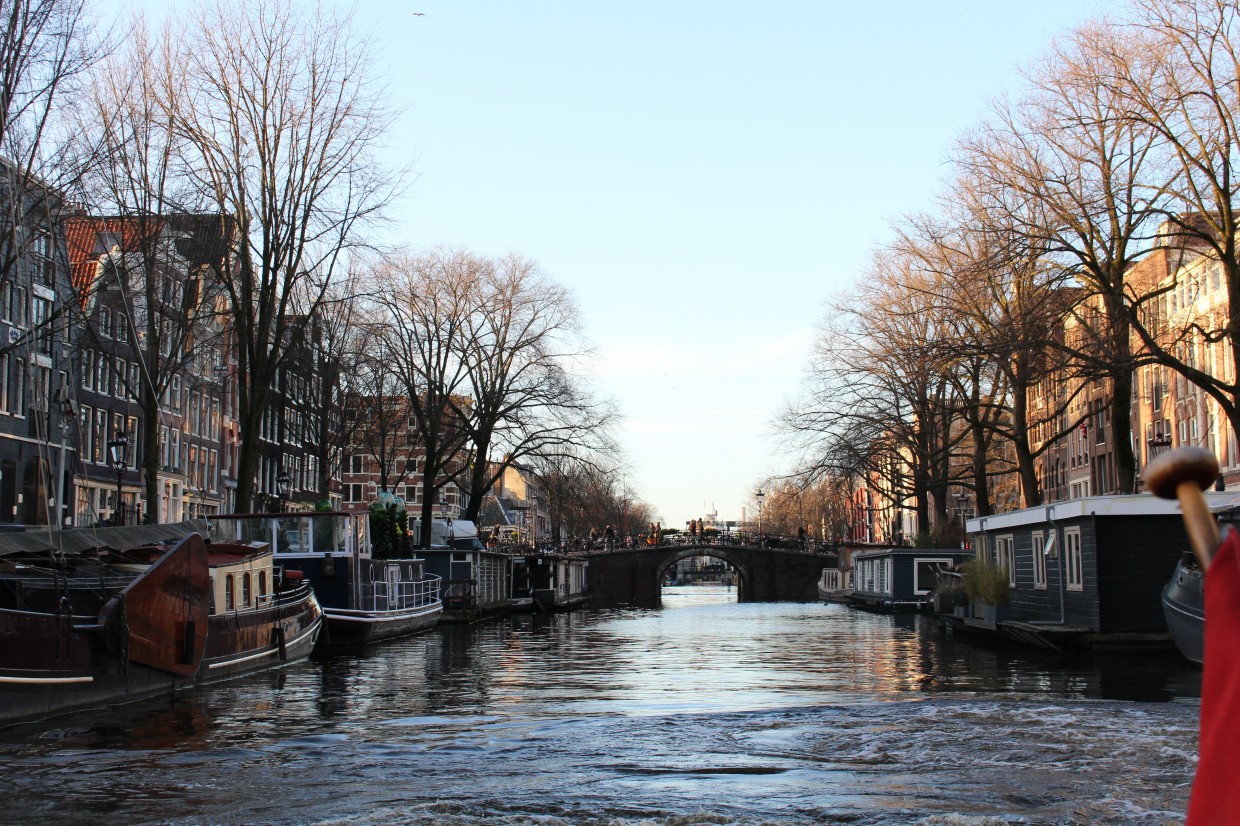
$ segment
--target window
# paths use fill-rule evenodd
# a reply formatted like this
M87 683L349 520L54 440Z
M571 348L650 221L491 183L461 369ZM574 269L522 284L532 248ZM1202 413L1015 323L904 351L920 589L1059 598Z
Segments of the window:
M927 595L937 586L939 572L951 566L954 562L949 558L917 558L914 562L914 593L918 595Z
M235 610L234 578L232 574L227 574L225 580L225 606L226 610Z
M23 359L18 358L13 360L13 368L11 380L11 388L9 396L9 411L17 416L24 417L26 412L25 371L26 367Z
M266 571L260 571L258 575L258 588L257 595L260 600L267 595Z
M94 390L94 353L90 350L84 350L82 353L82 367L81 371L83 388L90 390Z
M1083 591L1083 565L1080 532L1080 528L1066 528L1063 535L1063 555L1065 562L1066 590L1073 591Z
M11 292L11 315L12 323L16 326L24 328L26 326L27 312L27 297L25 287L14 286Z
M98 330L100 338L108 339L112 338L112 312L110 308L106 307L100 307L98 314Z
M137 361L129 363L128 392L128 397L132 400L138 400L140 387L139 380L139 365Z
M364 456L360 454L355 454L350 457L350 474L363 474L363 468Z
M94 389L101 394L107 394L108 390L108 376L109 360L105 354L100 352L95 355L95 382Z
M1010 586L1015 587L1015 573L1014 544L1012 535L996 537L995 542L995 554L994 561L997 566L1007 571Z
M251 606L251 575L249 572L245 572L242 581L242 605L247 608Z
M1031 549L1033 561L1034 589L1046 589L1047 585L1046 570L1046 563L1044 533L1040 531L1036 531L1031 534Z
M51 322L52 304L51 300L41 297L35 297L33 301L33 321L37 332L36 341L36 348L39 352L47 354L52 353L53 335L53 330Z
M93 416L93 411L91 407L84 405L80 407L80 423L79 427L80 447L80 455L83 461L89 461L93 454L92 446L93 440L93 432L92 428Z
M96 409L94 426L93 461L99 464L106 464L107 460L106 453L106 443L108 439L108 410Z

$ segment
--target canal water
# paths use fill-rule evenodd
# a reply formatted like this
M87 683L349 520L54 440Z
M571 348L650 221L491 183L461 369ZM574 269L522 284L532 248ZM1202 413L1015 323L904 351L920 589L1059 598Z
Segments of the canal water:
M517 616L471 626L442 626L427 634L357 651L320 656L275 672L212 686L191 694L0 729L0 821L27 823L228 823L605 825L772 824L1181 824L1195 764L1200 673L1173 654L1141 653L1079 662L952 636L926 617L882 617L827 604L736 604L734 591L719 585L666 589L663 609L596 609L556 615Z

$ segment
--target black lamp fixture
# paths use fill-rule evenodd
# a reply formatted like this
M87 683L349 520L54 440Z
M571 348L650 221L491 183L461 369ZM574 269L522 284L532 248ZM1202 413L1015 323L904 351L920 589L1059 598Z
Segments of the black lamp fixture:
M114 438L107 442L111 467L115 470L117 477L116 506L114 517L114 525L120 525L124 523L124 506L122 498L122 489L123 475L126 464L126 453L129 441L125 434L118 430Z
M282 469L276 480L280 509L283 513L286 507L286 500L288 495L291 478L286 470Z

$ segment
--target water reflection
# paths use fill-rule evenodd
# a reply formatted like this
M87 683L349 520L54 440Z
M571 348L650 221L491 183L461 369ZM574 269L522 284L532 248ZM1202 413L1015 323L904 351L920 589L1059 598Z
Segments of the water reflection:
M662 609L628 608L517 616L475 625L442 626L425 635L315 658L287 669L212 686L195 693L0 730L0 757L29 814L47 822L76 822L98 815L145 820L227 821L478 822L545 815L566 822L670 822L711 805L706 822L755 822L776 809L791 822L915 822L915 815L941 811L1022 816L1037 822L1063 821L1089 802L1090 822L1160 822L1181 809L1192 767L1200 672L1173 654L1121 653L1071 661L1037 650L991 645L945 632L926 616L874 616L830 604L736 603L735 588L694 586L665 590ZM1121 755L1132 788L1108 798L1115 777L1093 776L1082 768ZM260 798L266 802L251 812L237 806ZM1181 702L1138 706L1131 700Z

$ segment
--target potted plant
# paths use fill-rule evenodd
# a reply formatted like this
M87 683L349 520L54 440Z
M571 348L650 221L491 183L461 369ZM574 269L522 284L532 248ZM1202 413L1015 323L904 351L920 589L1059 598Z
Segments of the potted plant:
M989 622L999 622L1009 618L1010 581L1006 570L991 563L983 558L969 563L965 567L964 584L965 592L974 603L976 615Z

